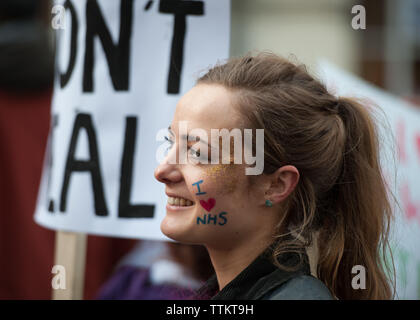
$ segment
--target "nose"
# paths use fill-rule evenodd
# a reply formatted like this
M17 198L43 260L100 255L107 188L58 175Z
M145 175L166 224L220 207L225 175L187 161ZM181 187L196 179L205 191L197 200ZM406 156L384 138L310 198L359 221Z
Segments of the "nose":
M182 175L178 168L175 164L170 164L166 162L163 162L155 169L154 174L155 178L160 182L167 184L174 183L182 181Z

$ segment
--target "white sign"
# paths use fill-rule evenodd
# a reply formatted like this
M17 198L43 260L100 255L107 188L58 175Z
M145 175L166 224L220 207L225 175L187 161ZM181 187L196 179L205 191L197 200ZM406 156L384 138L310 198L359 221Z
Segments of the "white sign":
M166 197L163 185L154 179L154 170L157 165L156 150L163 142L155 140L158 129L167 128L172 119L176 104L180 97L193 86L199 72L229 55L230 15L230 0L185 1L107 0L56 1L56 9L52 13L58 36L57 71L52 106L52 120L49 143L35 217L36 222L48 228L112 236L151 239L168 239L160 232L160 223L165 213Z
M392 231L391 244L397 271L397 299L420 299L420 168L420 109L372 85L323 61L320 65L320 74L328 89L340 96L358 97L374 103L383 110L386 122L382 122L382 135L383 139L382 160L384 172L388 177L401 208L395 208L395 224ZM391 132L385 131L388 126ZM394 156L391 152L394 147Z

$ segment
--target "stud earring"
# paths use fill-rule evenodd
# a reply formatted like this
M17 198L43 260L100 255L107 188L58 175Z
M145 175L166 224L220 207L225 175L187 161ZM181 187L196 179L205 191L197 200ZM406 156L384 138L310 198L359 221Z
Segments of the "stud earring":
M272 207L273 203L269 200L266 200L265 202L265 206L268 207Z

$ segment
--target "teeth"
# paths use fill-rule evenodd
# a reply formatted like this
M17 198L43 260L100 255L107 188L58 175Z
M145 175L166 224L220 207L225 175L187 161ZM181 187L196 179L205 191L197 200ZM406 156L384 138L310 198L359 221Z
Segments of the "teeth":
M190 206L194 203L191 201L183 198L175 197L168 197L168 199L167 203L171 205L180 206Z

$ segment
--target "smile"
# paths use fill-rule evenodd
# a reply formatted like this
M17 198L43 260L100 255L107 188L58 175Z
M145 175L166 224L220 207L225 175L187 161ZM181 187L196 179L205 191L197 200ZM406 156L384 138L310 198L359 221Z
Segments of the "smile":
M190 201L190 200L179 197L170 197L169 195L167 203L170 205L177 206L192 206L194 202Z

